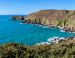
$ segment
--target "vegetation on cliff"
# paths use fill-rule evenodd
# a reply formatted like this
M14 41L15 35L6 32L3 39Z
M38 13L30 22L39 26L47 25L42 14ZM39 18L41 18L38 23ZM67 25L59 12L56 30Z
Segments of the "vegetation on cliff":
M58 44L42 45L38 46L26 46L21 44L17 44L11 43L13 44L8 44L0 46L0 58L74 58L75 56L75 39L71 39L63 41L62 41Z
M65 26L70 27L71 27L75 26L75 11L73 10L42 10L31 14L26 17L26 19L36 20L35 19L37 20L40 19L42 24L51 25L56 25L57 26L58 25L63 27L67 27Z

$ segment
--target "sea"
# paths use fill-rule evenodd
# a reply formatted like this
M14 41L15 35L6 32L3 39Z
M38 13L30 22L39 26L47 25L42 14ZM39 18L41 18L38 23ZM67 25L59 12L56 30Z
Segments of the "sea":
M23 44L28 45L32 46L30 45L36 45L42 43L50 43L53 39L53 37L67 38L70 37L75 36L75 33L73 33L65 32L58 28L49 28L48 26L44 26L35 24L26 24L20 23L23 21L19 20L15 20L15 22L12 17L12 15L0 15L0 44L15 43Z

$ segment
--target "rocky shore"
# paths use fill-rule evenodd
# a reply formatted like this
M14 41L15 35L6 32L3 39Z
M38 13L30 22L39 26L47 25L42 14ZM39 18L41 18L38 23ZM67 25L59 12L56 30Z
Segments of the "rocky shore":
M69 32L75 32L75 11L73 10L42 10L28 15L26 16L14 16L13 19L18 20L16 19L21 20L25 20L21 23L28 23L29 25L29 23L33 24L46 25L44 26L55 27L62 27L64 31Z
M63 30L67 32L70 32L75 33L75 28L74 27L68 28L69 27L64 27Z

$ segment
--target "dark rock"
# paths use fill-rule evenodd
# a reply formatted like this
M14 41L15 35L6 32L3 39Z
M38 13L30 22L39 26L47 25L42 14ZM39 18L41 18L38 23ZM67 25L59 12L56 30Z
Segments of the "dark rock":
M64 27L63 30L67 32L75 32L75 28L73 27Z
M24 20L24 17L22 15L21 20Z

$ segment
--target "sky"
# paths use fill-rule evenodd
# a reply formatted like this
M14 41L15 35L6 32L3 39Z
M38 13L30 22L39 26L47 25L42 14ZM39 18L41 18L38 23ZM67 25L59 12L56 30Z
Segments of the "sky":
M47 10L51 9L62 10L75 10L75 0L0 0L0 15L10 15L8 14L13 15L26 15L31 13L36 12L40 10Z

